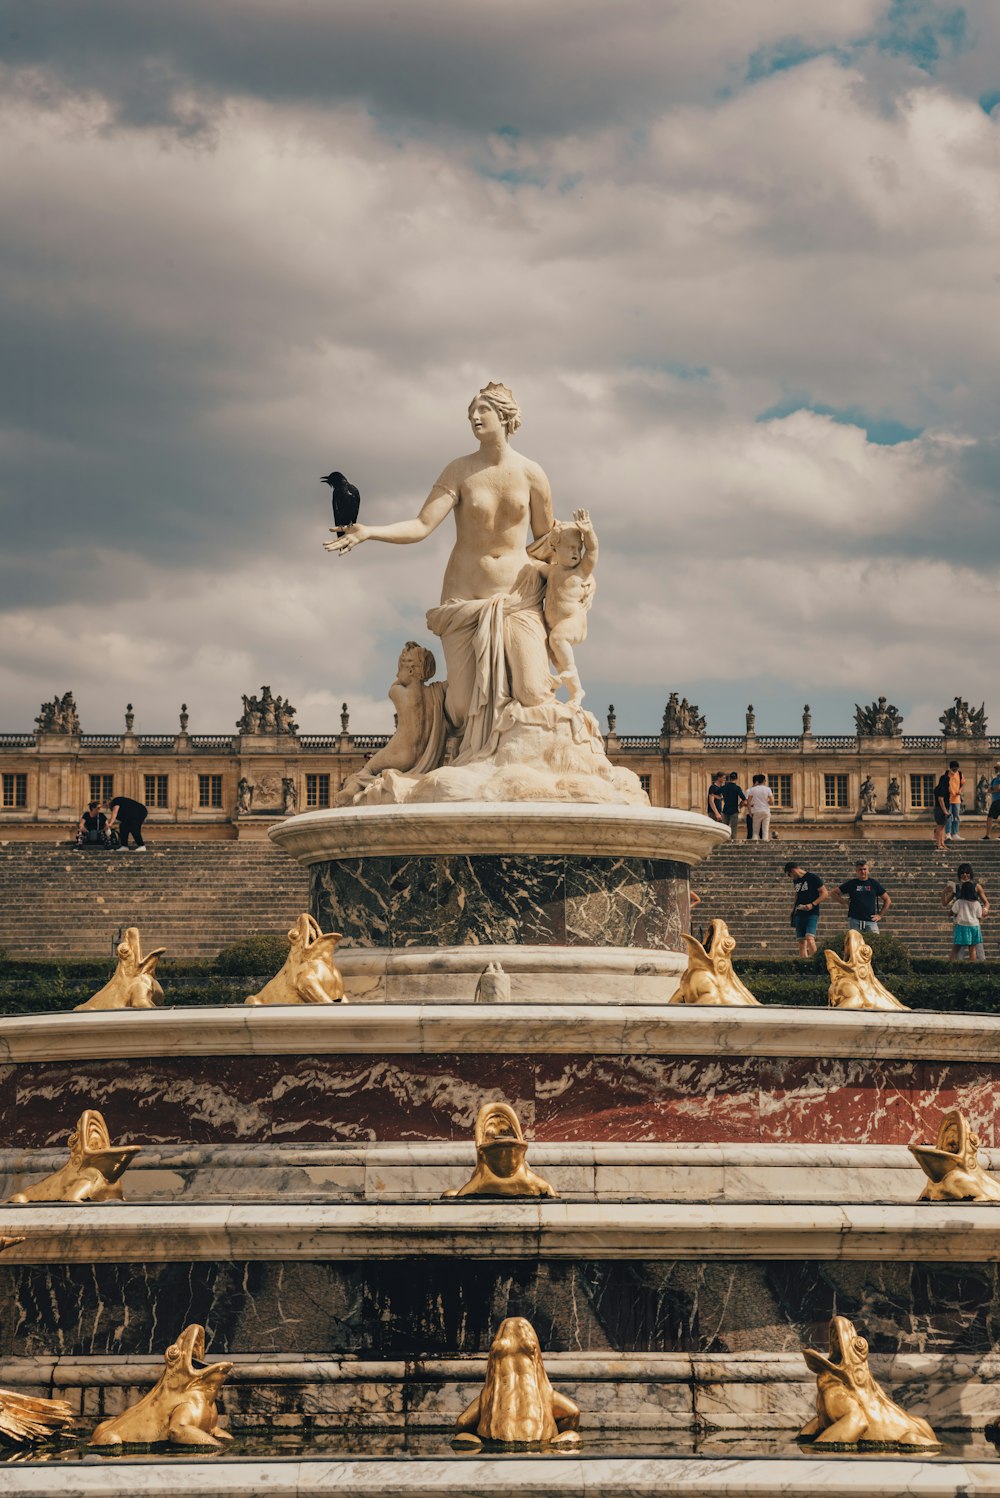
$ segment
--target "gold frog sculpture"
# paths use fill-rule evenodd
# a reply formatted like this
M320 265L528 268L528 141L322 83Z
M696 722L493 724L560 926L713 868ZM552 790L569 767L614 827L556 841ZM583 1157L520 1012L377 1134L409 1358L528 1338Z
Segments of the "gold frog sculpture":
M165 1352L165 1370L157 1384L135 1404L119 1415L101 1423L93 1433L89 1444L97 1446L172 1444L217 1447L233 1438L218 1425L217 1397L221 1386L233 1367L232 1361L204 1364L205 1334L202 1325L191 1324Z
M302 913L288 933L290 949L284 965L259 993L249 996L244 1002L248 1005L327 1004L346 1002L343 979L334 962L334 951L342 937L340 933L322 933L316 920L309 913Z
M163 998L163 991L155 976L157 965L166 948L155 949L144 957L141 950L140 934L137 927L128 927L117 949L118 965L110 981L91 998L74 1008L79 1011L125 1009L153 1009Z
M558 1192L546 1181L530 1169L526 1162L527 1146L516 1113L507 1103L498 1102L483 1104L477 1115L474 1132L477 1162L472 1178L461 1187L447 1190L442 1195L446 1198L477 1195L503 1196L558 1197Z
M979 1141L962 1112L958 1108L945 1112L940 1125L935 1145L912 1144L908 1147L928 1179L918 1200L932 1202L957 1201L1000 1201L1000 1185L978 1162Z
M848 930L845 936L843 959L831 949L826 949L825 956L830 978L829 1003L832 1008L860 1010L907 1010L909 1006L904 1005L884 987L874 974L872 964L873 950L865 941L862 932Z
M688 952L688 963L675 993L668 1003L704 1006L736 1006L759 1005L758 1001L735 973L731 959L736 943L723 919L715 918L709 923L709 935L705 946L689 933L682 933Z
M119 1178L142 1147L138 1145L112 1146L108 1129L101 1111L89 1109L82 1113L75 1128L68 1137L69 1159L61 1169L37 1183L13 1195L9 1200L12 1205L33 1202L120 1202L125 1199Z
M71 1407L65 1400L28 1396L13 1391L0 1389L0 1440L13 1444L28 1444L48 1440L59 1433L75 1419Z
M579 1409L573 1401L553 1390L545 1370L538 1339L530 1322L518 1316L503 1320L489 1351L483 1389L457 1419L453 1445L478 1446L484 1441L508 1446L565 1445L579 1444Z
M868 1343L847 1317L836 1315L830 1321L828 1354L804 1348L803 1355L808 1368L817 1375L817 1415L800 1430L798 1439L821 1444L843 1446L867 1445L913 1447L936 1447L940 1445L930 1425L919 1417L909 1415L887 1396L871 1374L868 1363Z

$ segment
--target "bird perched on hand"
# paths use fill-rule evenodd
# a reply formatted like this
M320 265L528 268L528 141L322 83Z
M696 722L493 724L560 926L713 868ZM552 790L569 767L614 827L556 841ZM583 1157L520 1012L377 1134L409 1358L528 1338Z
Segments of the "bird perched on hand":
M338 530L355 524L358 516L361 497L358 488L350 483L342 473L335 470L320 480L330 486L335 525Z

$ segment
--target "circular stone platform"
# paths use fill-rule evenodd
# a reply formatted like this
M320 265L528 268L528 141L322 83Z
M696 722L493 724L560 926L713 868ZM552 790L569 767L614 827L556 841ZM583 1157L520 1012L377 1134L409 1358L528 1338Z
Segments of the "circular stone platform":
M459 804L346 808L312 812L292 817L271 829L270 838L311 870L311 911L324 929L342 931L345 947L393 948L509 946L683 950L681 933L689 928L688 869L728 837L728 828L699 814L664 809L555 803Z

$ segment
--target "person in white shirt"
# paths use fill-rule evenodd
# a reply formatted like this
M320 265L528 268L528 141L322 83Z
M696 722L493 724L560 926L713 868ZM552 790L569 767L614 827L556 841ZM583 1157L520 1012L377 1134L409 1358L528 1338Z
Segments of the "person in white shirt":
M769 840L770 832L770 809L773 804L773 795L770 788L767 784L765 775L759 773L754 775L750 789L746 794L746 804L748 813L752 818L752 837L756 840Z

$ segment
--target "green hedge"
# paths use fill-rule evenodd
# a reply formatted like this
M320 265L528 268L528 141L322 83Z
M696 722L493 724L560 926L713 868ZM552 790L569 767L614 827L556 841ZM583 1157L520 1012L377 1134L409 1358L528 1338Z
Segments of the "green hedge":
M214 969L219 974L247 976L263 973L273 976L283 965L288 956L290 946L287 933L259 933L242 939L222 949L215 960Z

